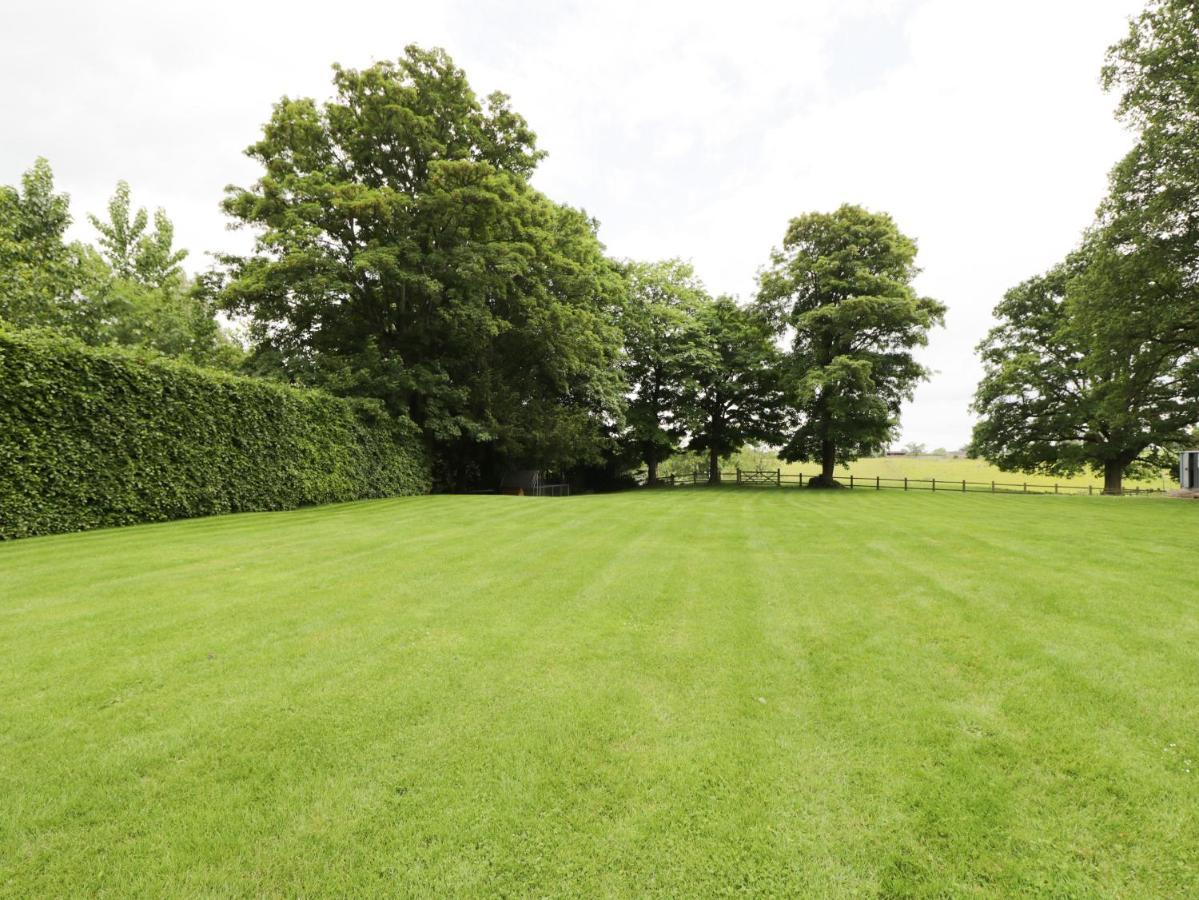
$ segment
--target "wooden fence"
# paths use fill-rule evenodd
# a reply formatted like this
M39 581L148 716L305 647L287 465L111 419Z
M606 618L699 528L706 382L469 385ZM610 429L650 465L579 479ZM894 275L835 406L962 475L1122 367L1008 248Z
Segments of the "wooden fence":
M851 475L838 478L847 489L949 492L962 493L1092 495L1103 494L1103 490L1090 485L1024 482L975 482L966 480L928 479L881 476ZM803 487L806 483L804 473L785 473L781 470L737 470L721 473L721 484L742 487ZM660 485L680 487L708 485L707 473L699 470L689 473L674 474L660 479ZM1123 490L1123 495L1134 496L1164 494L1164 490L1134 486Z

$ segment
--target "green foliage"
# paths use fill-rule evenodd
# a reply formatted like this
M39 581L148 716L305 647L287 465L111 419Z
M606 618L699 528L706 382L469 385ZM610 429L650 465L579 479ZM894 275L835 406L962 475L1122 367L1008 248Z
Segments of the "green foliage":
M1154 308L1156 298L1171 296L1176 283L1142 267L1151 257L1141 253L1123 254L1105 242L1108 232L1098 231L1065 262L1009 291L994 312L1000 322L979 346L985 372L976 392L974 407L981 417L974 430L971 451L1007 470L1068 475L1087 469L1104 473L1106 490L1119 492L1124 474L1145 474L1147 468L1169 464L1167 451L1186 440L1189 429L1199 417L1199 369L1191 352L1175 343L1154 340L1156 324L1152 317L1138 321L1129 311Z
M18 328L53 328L93 346L123 345L148 348L198 364L235 369L244 353L216 320L212 286L208 279L190 283L180 265L187 252L173 248L173 225L162 210L155 211L153 231L147 231L150 219L145 209L131 210L129 185L121 181L108 207L108 220L88 216L99 233L100 251L84 243L64 243L64 232L71 222L68 196L54 193L52 173L45 160L39 160L23 177L22 189L0 187L0 320Z
M71 222L68 195L55 193L52 170L46 160L39 158L23 176L21 187L0 186L0 321L16 327L46 326L78 330L85 315L78 292L83 281L82 260L84 251L80 245L65 243L64 235Z
M108 207L107 221L89 215L90 222L99 233L100 252L89 249L85 292L89 307L94 310L91 329L79 336L90 344L144 347L200 365L234 369L243 361L244 353L217 323L215 288L209 276L190 283L181 266L188 252L173 248L174 226L163 210L155 210L152 230L148 230L150 218L144 207L132 212L129 185L120 181Z
M232 370L239 369L246 353L221 326L215 316L217 308L208 285L204 280L188 283L169 283L161 287L144 284L135 279L115 278L104 267L96 267L87 287L90 309L107 311L108 315L80 337L90 344L100 346L124 346L150 349L197 365Z
M88 348L55 333L0 333L0 539L237 511L283 509L302 505L425 491L429 485L425 462L411 429L372 404L201 369L134 351Z
M1199 325L1199 315L1193 306L1199 299L1193 285L1194 273L1171 264L1159 254L1147 249L1130 250L1110 229L1097 232L1087 243L1088 265L1069 285L1070 327L1079 344L1087 348L1082 371L1095 387L1093 398L1097 420L1105 423L1109 458L1115 457L1124 472L1146 468L1177 470L1176 449L1189 443L1189 434L1199 420L1199 337L1192 329L1176 330L1184 317Z
M729 461L734 467L746 471L763 471L781 469L780 461L775 450L764 445L750 445L743 446Z
M1103 299L1102 315L1090 315L1087 327L1094 332L1095 354L1114 358L1137 354L1141 370L1156 370L1165 380L1195 382L1196 359L1199 355L1199 186L1199 8L1190 0L1151 0L1144 12L1131 23L1127 38L1111 48L1103 76L1107 88L1120 91L1120 114L1138 133L1138 142L1112 172L1110 191L1100 211L1100 252L1090 270L1087 297ZM1172 417L1168 391L1162 416ZM1158 383L1151 383L1151 392L1160 392ZM1096 312L1094 303L1086 305L1087 311Z
M1128 37L1110 49L1103 77L1106 88L1120 91L1119 113L1138 133L1138 142L1113 171L1111 190L1102 210L1106 221L1117 224L1123 241L1168 258L1173 268L1194 272L1199 260L1199 103L1199 7L1191 0L1150 0L1145 11L1131 22ZM1199 321L1199 306L1193 293L1178 299L1174 312L1187 312L1192 339ZM1165 324L1179 326L1184 323L1171 321Z
M648 469L648 483L656 483L659 464L674 453L686 431L685 400L696 391L692 380L699 354L703 353L704 339L700 316L711 300L690 265L675 259L656 263L631 263L625 268L629 294L621 318L625 352L625 370L631 393L626 414L628 429L625 439Z
M179 284L185 279L180 264L187 255L186 251L173 249L173 225L162 209L155 210L154 219L154 231L147 233L149 218L144 208L131 212L129 184L120 180L108 207L109 218L105 221L89 214L89 220L100 234L99 242L105 259L116 278L136 282L148 287L160 288Z
M395 413L412 415L435 450L441 480L462 486L509 466L557 468L598 459L610 425L620 419L623 397L616 313L624 297L619 270L604 257L592 220L576 210L554 204L529 186L527 179L541 155L524 120L496 93L481 104L445 52L408 47L402 58L359 71L334 67L335 98L326 104L283 98L248 154L263 166L263 176L249 189L230 188L224 206L229 215L259 230L255 256L228 260L231 278L224 295L229 310L248 316L258 370L281 370L291 378L343 393L382 398Z
M782 438L786 418L780 371L780 355L775 345L770 324L757 310L740 306L731 298L723 296L701 308L698 317L700 336L697 350L692 355L688 376L693 392L683 397L682 413L688 423L688 450L707 453L709 482L720 482L720 460L726 459L747 444L777 444Z
M1088 421L1089 395L1093 387L1083 371L1084 349L1068 326L1066 297L1069 281L1084 265L1080 254L1075 254L1062 264L1008 291L992 313L1000 322L978 347L985 373L976 391L973 408L981 417L974 430L970 453L983 457L1004 470L1070 475L1081 471L1086 464L1088 446L1097 447L1095 423Z
M975 408L983 417L976 427L972 449L1005 468L1066 474L1085 468L1104 472L1106 489L1119 492L1124 475L1174 466L1173 450L1185 443L1199 416L1199 158L1199 80L1199 9L1190 0L1153 0L1131 24L1128 36L1110 50L1103 76L1106 87L1121 91L1119 114L1139 132L1137 144L1113 170L1109 193L1099 211L1099 221L1068 261L1010 291L995 312L1002 322L980 346L987 372L976 393Z
M793 330L789 360L789 398L799 416L799 425L782 449L782 459L820 462L824 482L831 482L835 465L883 450L895 437L902 402L911 398L915 385L927 376L927 370L915 361L910 349L927 344L928 329L943 323L945 307L935 300L918 296L911 284L916 274L916 242L901 233L890 216L847 204L831 214L813 213L791 220L781 249L773 251L770 265L760 276L759 304L782 329Z

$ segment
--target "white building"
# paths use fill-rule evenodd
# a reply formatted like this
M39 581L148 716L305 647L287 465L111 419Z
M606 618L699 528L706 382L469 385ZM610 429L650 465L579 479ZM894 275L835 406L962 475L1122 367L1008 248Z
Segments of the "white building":
M1186 490L1199 491L1199 450L1191 450L1180 453L1180 467L1179 472L1181 489Z

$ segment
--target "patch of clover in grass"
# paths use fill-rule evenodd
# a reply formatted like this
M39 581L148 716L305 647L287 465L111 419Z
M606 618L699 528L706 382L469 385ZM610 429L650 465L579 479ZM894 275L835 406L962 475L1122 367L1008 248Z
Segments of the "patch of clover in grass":
M1175 760L1175 766L1182 769L1183 773L1191 774L1194 761L1190 758L1185 756L1179 751L1177 743L1171 741L1163 748L1163 752Z

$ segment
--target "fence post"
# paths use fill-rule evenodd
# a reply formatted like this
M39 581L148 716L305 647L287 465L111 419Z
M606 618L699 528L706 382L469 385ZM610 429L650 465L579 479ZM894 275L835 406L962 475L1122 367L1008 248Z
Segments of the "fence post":
M851 473L850 478L850 489L854 489L854 477Z
M738 465L736 468L736 483L739 484L741 483L741 471Z
M1092 496L1093 496L1093 485L1088 485L1088 494Z
M1054 492L1056 496L1059 492L1059 488L1058 483L1054 482Z
M992 480L991 485L991 492L994 494L996 491L996 487L995 482L996 481Z
M876 476L876 490L880 490L881 489L880 480L880 476Z
M932 487L931 488L932 492L936 492L936 480L934 476L931 480Z
M776 470L776 486L781 486L781 467Z
M908 478L906 475L904 478L904 490L907 491L908 489Z
M1024 484L1023 482L1023 493L1027 494L1028 492L1028 485L1026 481Z

